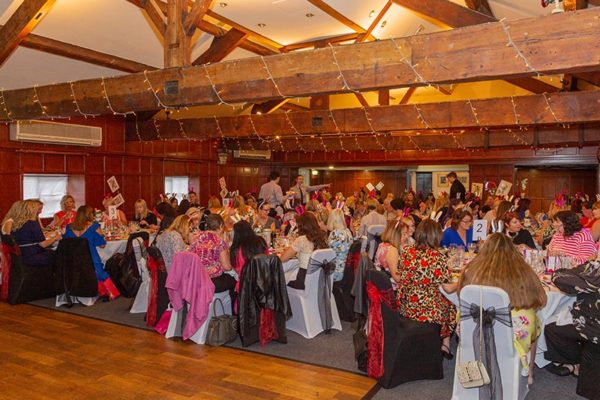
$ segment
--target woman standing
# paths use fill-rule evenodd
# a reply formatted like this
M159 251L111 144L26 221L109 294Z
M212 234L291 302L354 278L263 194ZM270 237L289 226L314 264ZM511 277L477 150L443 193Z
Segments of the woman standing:
M47 240L45 237L38 219L39 203L34 200L25 200L20 203L14 216L11 229L13 237L20 248L22 260L23 264L33 267L42 267L50 265L54 262L55 252L48 248L61 239L61 235L57 234Z
M288 283L289 286L295 289L304 290L306 274L312 252L315 250L328 248L327 239L324 231L320 229L316 217L311 213L307 212L296 218L298 234L299 235L293 242L284 252L281 256L281 261L285 262L297 256L299 263L299 268L297 276L295 280Z
M398 300L401 314L408 318L421 322L428 322L440 325L440 335L442 339L442 355L449 360L454 357L450 352L450 338L456 327L456 310L454 305L442 295L439 289L440 284L446 291L454 291L455 285L451 284L451 277L447 257L438 251L442 234L440 224L433 220L428 218L420 223L415 233L415 245L404 247L398 269Z
M103 235L100 231L100 225L94 219L94 208L84 205L78 208L74 222L70 224L66 227L65 238L86 238L88 244L91 256L98 281L98 295L101 297L106 297L110 300L117 298L120 294L108 274L104 269L104 265L97 251L97 246L103 247L107 244Z
M333 249L336 253L335 270L333 274L333 280L338 281L342 280L346 263L348 252L352 243L352 234L346 225L343 211L340 209L333 209L329 215L327 228L330 233L328 239L329 247Z

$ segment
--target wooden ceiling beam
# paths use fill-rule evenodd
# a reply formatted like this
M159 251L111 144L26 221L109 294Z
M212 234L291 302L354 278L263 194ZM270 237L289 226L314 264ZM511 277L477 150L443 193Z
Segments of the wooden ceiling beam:
M26 0L18 7L0 30L0 67L8 58L24 39L37 25L50 10L56 0Z
M378 103L380 106L385 105L390 105L390 91L388 90L379 90L378 93Z
M356 92L354 92L355 95L359 102L361 106L365 108L369 108L370 106L369 104L362 93Z
M351 33L339 35L318 39L302 42L295 43L284 46L279 50L282 52L289 52L291 51L309 48L321 48L320 43L325 42L335 44L348 41L355 40L361 36L361 34L356 32Z
M365 33L366 29L357 24L342 14L322 0L306 0L310 3L341 23L349 27L358 33ZM374 36L368 33L367 38L370 40L377 40Z
M465 0L466 5L471 9L494 18L494 15L492 10L489 4L488 0Z
M360 43L366 41L367 38L371 36L373 31L387 12L392 5L392 0L388 0L384 6L367 29L365 33L359 35L355 43Z
M420 103L418 112L414 105L403 105L371 107L367 109L372 123L367 122L364 108L327 110L329 109L290 113L287 118L283 114L257 115L250 120L248 116L228 117L219 117L219 127L224 137L253 137L255 128L262 137L292 136L297 132L308 135L314 133L333 135L338 134L338 129L347 134L370 132L372 127L379 132L406 131L429 131L424 128L424 121L431 130L498 128L525 126L543 126L563 124L590 123L600 123L600 91L589 91L585 92L567 92L544 95L537 95L477 100L436 103ZM167 120L139 122L137 129L129 125L126 132L126 140L138 140L137 130L146 141L156 139L156 122L162 138L176 138L181 134L179 121ZM201 118L180 120L189 136L194 138L221 137L214 118ZM518 122L515 117L513 102L518 114ZM315 120L320 120L320 124L314 125ZM291 129L290 121L296 130ZM548 110L548 103L553 110ZM330 118L330 111L334 118Z
M191 51L190 38L184 29L184 19L187 12L187 0L168 0L167 21L167 26L165 34L164 47L164 68L182 67L191 65Z
M555 86L540 80L532 77L522 78L508 79L505 81L521 88L536 94L548 93L552 93L559 92L561 89Z
M427 19L432 19L453 28L462 27L491 22L496 22L495 18L489 16L459 5L449 0L430 0L426 1L418 0L393 0L394 3L405 8L409 9Z
M409 104L407 103L411 100L410 99L415 92L417 88L418 87L409 87L407 91L402 98L399 103L400 105Z
M164 40L167 28L167 20L166 11L163 11L156 0L143 0L142 4L143 8L151 22L154 27L158 32L163 40Z
M597 69L600 56L600 43L597 39L600 22L600 8L590 8L578 12L524 19L508 22L474 26L424 35L335 47L336 63L331 48L327 48L276 55L262 59L257 57L182 69L169 69L103 79L90 79L74 83L77 93L87 93L81 104L88 113L106 113L106 107L102 87L103 82L109 88L113 108L123 111L142 111L156 108L156 99L149 89L148 81L165 104L172 106L187 106L217 104L222 100L232 103L254 102L279 98L283 95L293 97L302 97L347 92L339 78L341 72L350 89L363 91L399 87L417 86L429 83L435 85L495 79L511 79L542 74L591 72ZM38 86L36 90L49 115L68 116L77 114L72 105L70 83ZM31 100L35 94L33 88L5 91L4 97L13 117L19 119L43 118L40 107ZM510 30L512 41L536 68L533 72L516 54L513 46L507 46L506 24ZM415 75L415 67L424 81L420 85ZM169 95L163 93L168 81ZM213 84L219 92L220 100L213 89ZM265 73L266 62L271 76ZM4 113L0 108L0 119ZM553 35L546 34L552 29Z
M20 44L20 46L44 52L69 58L74 60L86 62L91 64L98 65L129 73L140 72L147 70L154 70L158 68L149 65L126 59L113 55L100 52L86 48L33 34L28 34Z
M197 65L217 62L221 61L234 50L247 38L248 34L232 27L224 36L216 36L214 37L210 46L207 50L193 61L192 65Z
M214 0L196 0L189 11L183 23L185 32L188 36L192 36L196 30L197 24L204 16L210 8Z
M284 45L263 35L242 25L223 16L209 9L206 14L207 15L222 23L246 33L258 43L273 49L280 49Z
M239 45L239 47L259 55L265 56L270 55L278 54L278 51L268 48L260 44L251 41L246 38ZM216 37L225 35L227 31L205 20L201 20L198 24L197 28L202 31L210 34Z

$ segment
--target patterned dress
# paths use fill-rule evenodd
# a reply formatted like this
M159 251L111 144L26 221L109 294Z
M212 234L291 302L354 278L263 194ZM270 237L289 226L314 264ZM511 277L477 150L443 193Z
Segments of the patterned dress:
M442 295L439 289L439 284L452 282L446 256L436 250L419 246L406 246L400 254L399 270L400 278L398 293L399 311L406 317L421 322L438 323L441 327L440 334L442 338L450 336L456 327L456 307Z
M220 276L225 272L220 262L220 253L228 248L226 243L217 233L210 231L203 231L195 237L193 242L190 247L189 251L197 254L200 258L203 264L208 271L211 278L215 278Z
M347 258L348 252L352 243L352 233L347 229L339 230L339 229L331 232L329 236L329 246L336 252L335 269L333 276L334 281L338 281L342 280Z

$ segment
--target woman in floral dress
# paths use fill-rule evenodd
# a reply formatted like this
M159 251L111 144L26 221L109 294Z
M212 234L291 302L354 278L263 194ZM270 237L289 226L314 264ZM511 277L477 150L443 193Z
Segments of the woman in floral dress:
M406 317L417 321L435 323L440 325L440 335L442 339L442 346L441 350L445 358L452 359L452 355L449 348L450 338L456 327L456 307L442 295L439 289L440 284L448 291L453 291L455 286L451 284L451 275L447 263L447 257L438 251L442 235L441 227L436 221L427 218L420 223L415 233L416 243L412 246L407 246L402 249L398 270L400 279L398 285L399 312Z
M350 231L346 226L343 210L339 209L335 209L330 212L327 228L330 232L328 240L329 246L336 252L335 269L333 273L333 278L335 282L342 280L347 257L352 241L352 235Z

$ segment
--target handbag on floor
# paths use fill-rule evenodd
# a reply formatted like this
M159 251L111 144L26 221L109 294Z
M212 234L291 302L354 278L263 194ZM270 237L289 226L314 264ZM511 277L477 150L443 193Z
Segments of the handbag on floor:
M480 310L480 317L479 321L480 329L480 347L479 360L463 362L461 362L461 358L460 343L458 349L457 375L460 382L464 388L474 388L483 386L490 383L490 378L485 366L482 361L483 341L483 292L480 285L480 302L479 306Z
M367 370L368 356L368 352L367 345L368 339L364 328L366 321L361 317L357 322L357 329L353 336L353 342L355 354L355 358L358 364L358 369L364 372L368 371Z
M172 309L171 309L170 305L169 305L168 309L164 311L160 319L156 324L154 328L156 332L162 335L163 335L167 332L171 317L172 313Z
M231 342L237 337L238 327L238 321L237 316L229 315L224 314L224 307L221 300L219 298L215 298L213 304L213 315L209 322L205 344L212 346L220 346ZM224 315L216 316L216 309L215 311L217 301L221 306Z

